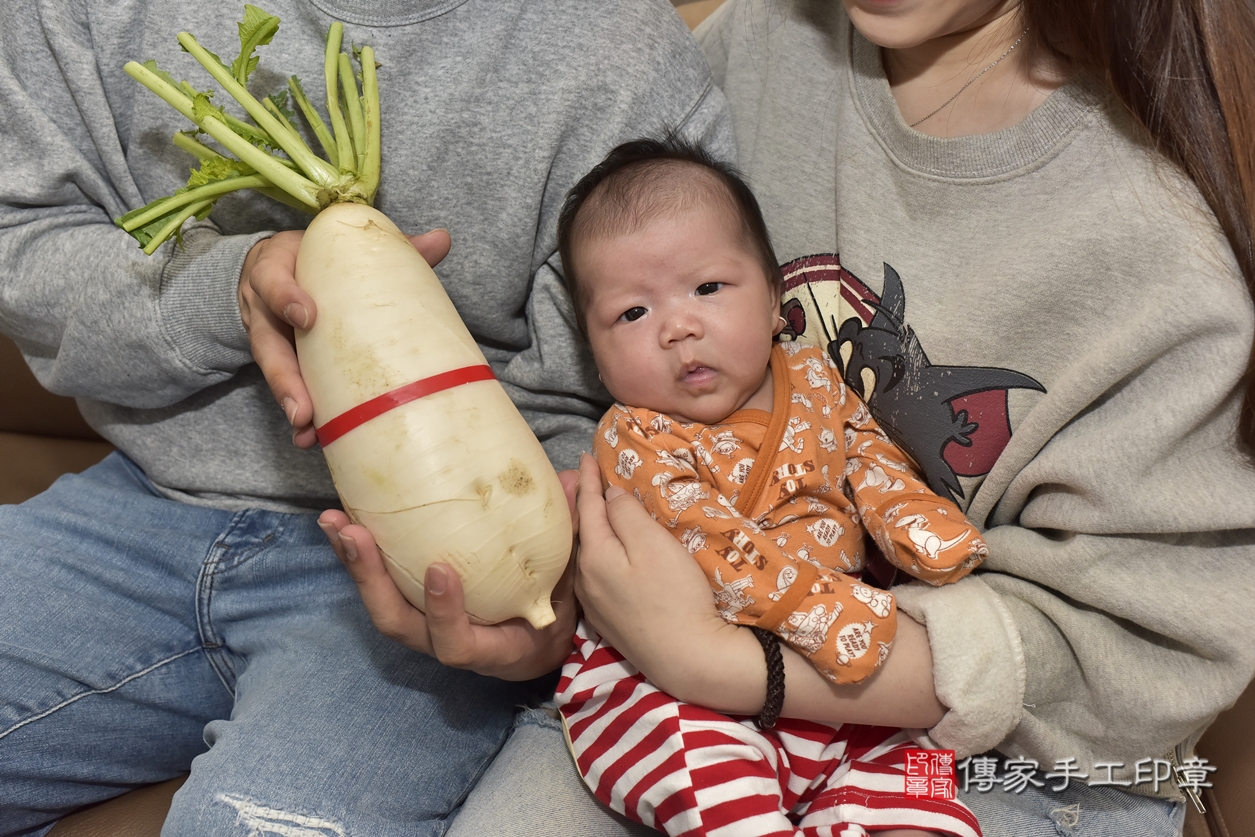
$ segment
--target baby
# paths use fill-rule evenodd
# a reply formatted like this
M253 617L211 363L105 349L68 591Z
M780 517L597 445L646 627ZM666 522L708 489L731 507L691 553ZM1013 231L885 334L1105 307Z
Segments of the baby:
M754 627L769 657L768 699L758 719L736 719L679 702L658 690L583 622L559 686L558 702L580 772L594 792L612 808L669 834L703 834L737 821L736 834L863 834L865 829L912 828L953 835L980 834L974 816L958 802L907 797L904 780L885 789L886 772L904 776L905 752L915 746L901 730L776 719L782 699L782 667L773 644L782 639L835 684L866 679L888 654L897 624L893 596L859 581L866 562L865 531L889 561L914 577L939 585L964 576L986 555L984 542L956 505L930 492L906 455L890 441L820 347L773 341L785 323L780 316L781 275L757 202L734 170L672 136L664 141L642 140L619 146L571 191L560 218L559 244L569 290L604 383L617 402L598 426L593 448L605 480L629 491L682 542L708 575L719 611L728 622Z

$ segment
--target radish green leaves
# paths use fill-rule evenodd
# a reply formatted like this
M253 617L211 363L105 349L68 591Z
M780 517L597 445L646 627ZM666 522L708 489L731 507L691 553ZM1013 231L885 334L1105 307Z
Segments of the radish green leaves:
M184 188L118 218L116 223L138 240L146 253L152 253L191 217L205 219L220 196L242 189L256 189L313 213L336 202L371 203L379 183L380 151L378 86L373 51L367 46L357 52L361 83L360 92L349 55L342 53L343 24L333 23L327 36L324 69L330 131L294 75L289 81L288 90L259 99L247 90L247 80L258 64L257 48L269 44L279 29L279 19L247 4L244 20L239 23L240 53L229 67L188 33L179 33L179 42L245 112L250 120L236 117L214 102L215 91L197 89L159 69L154 62L128 62L125 71L196 125L191 132L177 134L173 142L200 160ZM288 105L289 92L320 144L325 159L310 149L294 124L297 115Z

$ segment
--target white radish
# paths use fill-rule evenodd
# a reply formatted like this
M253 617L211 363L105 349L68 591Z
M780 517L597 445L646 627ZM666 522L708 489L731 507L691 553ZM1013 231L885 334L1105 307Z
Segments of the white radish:
M549 595L566 565L572 542L570 517L562 489L544 451L497 381L480 380L433 393L396 407L325 445L323 450L347 513L376 537L396 583L411 601L423 602L423 572L432 561L448 562L463 578L468 613L489 623L521 615L538 628L554 621ZM316 426L376 397L449 370L486 365L484 356L458 316L437 277L405 237L385 216L370 207L346 202L322 211L309 226L298 255L297 281L317 302L316 325L296 337L302 372L315 406Z
M495 378L431 268L392 222L370 206L379 180L379 112L374 57L370 47L360 49L362 96L347 96L342 114L338 87L355 88L347 57L340 53L342 25L332 24L326 50L327 105L334 131L328 130L294 78L289 88L333 165L312 152L291 124L295 118L276 97L258 101L245 88L254 48L268 43L278 29L279 19L246 5L239 58L228 68L186 32L178 40L250 115L255 125L212 108L209 98L148 64L127 63L126 71L182 113L238 159L226 156L181 133L174 142L203 161L184 190L129 213L116 221L151 253L190 217L204 217L222 193L254 187L317 213L303 237L296 268L297 281L317 303L316 324L296 336L301 371L312 398L320 442L345 510L372 533L400 590L416 607L424 604L423 576L432 562L448 563L462 578L468 614L490 624L521 616L538 629L555 621L549 597L568 560L572 541L571 520L561 486L539 442ZM282 148L287 159L272 156L258 145Z

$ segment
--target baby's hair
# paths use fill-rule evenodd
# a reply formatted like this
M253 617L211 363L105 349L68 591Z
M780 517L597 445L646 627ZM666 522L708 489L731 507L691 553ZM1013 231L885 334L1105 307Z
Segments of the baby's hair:
M577 324L586 338L585 296L581 290L573 256L574 242L592 237L631 233L659 215L713 202L741 223L745 248L760 261L768 284L779 293L784 282L759 205L738 169L717 159L700 146L669 132L661 139L639 139L618 145L568 192L558 223L558 242L566 286L576 309Z

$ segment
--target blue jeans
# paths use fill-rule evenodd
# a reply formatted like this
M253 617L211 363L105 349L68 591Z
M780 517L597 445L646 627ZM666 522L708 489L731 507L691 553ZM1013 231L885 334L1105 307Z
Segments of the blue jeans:
M0 835L40 835L68 811L191 770L191 777L175 797L165 835L439 835L507 737L519 705L535 700L552 681L514 684L453 670L384 638L374 629L352 584L311 516L251 510L234 513L175 502L161 497L132 462L116 453L84 474L63 478L44 494L18 506L0 508Z
M512 736L464 804L446 837L636 837L657 835L651 828L629 821L606 808L584 786L568 750L559 721L543 708L521 713ZM985 837L1181 837L1184 814L1183 804L1141 797L1110 788L1074 783L1062 794L1030 786L1024 793L970 791L959 796L978 816Z

